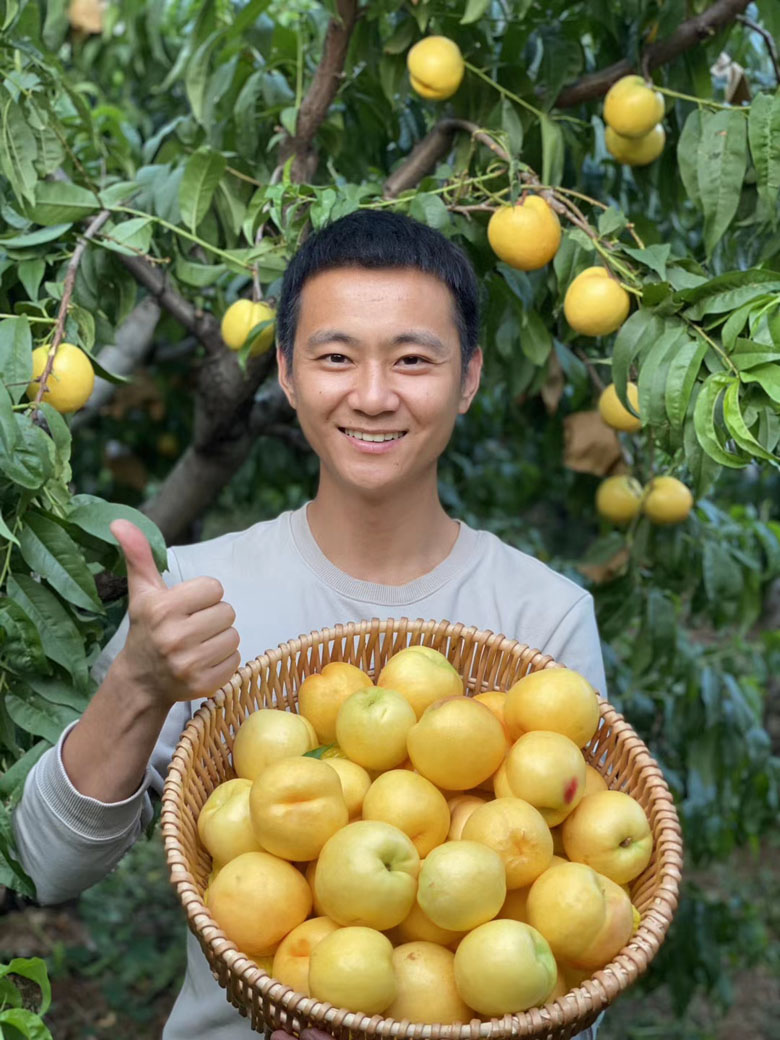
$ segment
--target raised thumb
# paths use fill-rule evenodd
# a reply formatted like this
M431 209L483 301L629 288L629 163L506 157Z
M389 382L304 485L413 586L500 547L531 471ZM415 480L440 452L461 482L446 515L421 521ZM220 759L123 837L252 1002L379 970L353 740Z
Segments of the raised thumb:
M128 594L130 598L150 588L162 590L167 588L155 564L151 548L146 537L140 529L129 521L121 519L112 522L109 529L114 536L123 552L126 561L128 584Z

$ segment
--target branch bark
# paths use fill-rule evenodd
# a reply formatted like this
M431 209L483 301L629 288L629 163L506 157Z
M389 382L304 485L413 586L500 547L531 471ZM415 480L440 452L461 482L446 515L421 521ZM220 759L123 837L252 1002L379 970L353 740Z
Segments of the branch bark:
M199 373L195 405L195 431L193 440L164 481L157 495L143 504L142 511L159 526L169 545L187 540L192 522L212 504L248 456L257 437L282 422L288 421L293 414L277 384L272 384L255 398L256 389L269 375L274 363L273 353L269 352L251 362L244 377L233 357L229 357L235 370L208 358Z
M736 20L748 6L750 0L716 0L716 2L699 14L681 23L671 35L650 45L645 51L639 63L635 65L626 59L584 77L563 89L554 101L554 107L561 108L573 107L587 101L603 96L612 84L620 78L633 72L639 67L651 70L668 63L686 51L709 39L726 26Z
M128 317L117 330L116 343L104 347L97 356L102 366L116 375L128 376L143 363L153 344L154 334L160 315L160 307L152 296L146 296L133 310ZM76 413L71 421L71 432L89 423L105 404L110 401L116 390L117 385L97 376L93 391L85 407Z
M282 164L294 155L291 173L292 179L297 182L306 182L312 179L317 166L318 159L314 146L314 138L337 92L341 80L348 47L358 15L358 0L337 0L337 16L331 19L325 37L322 58L299 109L295 135L287 135L280 147L280 159Z
M126 266L137 282L142 285L157 302L163 308L196 337L210 355L222 355L225 349L217 319L209 312L200 312L170 285L163 270L146 261L142 256L117 254L122 263Z
M463 119L450 118L439 121L415 146L409 154L385 181L383 192L384 198L395 198L404 191L417 185L424 176L435 168L436 164L447 155L451 148L455 134L460 131L469 133L473 138L488 147L506 161L510 161L510 156L474 123Z

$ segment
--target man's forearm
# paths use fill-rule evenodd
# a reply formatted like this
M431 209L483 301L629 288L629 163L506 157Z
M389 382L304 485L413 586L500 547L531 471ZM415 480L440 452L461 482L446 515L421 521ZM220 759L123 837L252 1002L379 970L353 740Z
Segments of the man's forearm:
M149 697L130 680L121 652L111 665L105 679L77 724L68 735L62 747L62 761L71 783L82 794L106 803L120 802L130 797L137 791L143 779L147 765L168 713L169 705Z

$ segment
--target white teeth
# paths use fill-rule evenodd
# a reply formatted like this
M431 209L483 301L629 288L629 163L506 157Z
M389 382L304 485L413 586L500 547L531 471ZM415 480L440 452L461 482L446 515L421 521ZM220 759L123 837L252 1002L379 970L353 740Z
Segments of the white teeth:
M344 431L346 435L357 439L374 442L381 442L399 439L404 435L402 432L395 433L375 434L368 433L356 430L347 429Z

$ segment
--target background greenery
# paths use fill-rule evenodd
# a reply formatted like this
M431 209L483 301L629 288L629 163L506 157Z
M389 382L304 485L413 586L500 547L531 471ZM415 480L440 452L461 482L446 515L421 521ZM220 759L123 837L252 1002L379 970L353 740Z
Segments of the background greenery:
M314 493L317 467L274 386L273 359L231 355L220 341L219 320L229 302L252 293L274 301L285 262L310 228L360 206L392 206L442 229L467 249L479 273L484 305L485 382L473 409L460 421L441 470L441 495L451 513L526 549L591 589L596 599L612 701L631 719L662 766L681 811L689 868L677 920L660 954L625 1020L615 1008L614 1035L716 1037L718 1016L731 999L756 1000L729 985L751 963L765 980L777 971L776 854L767 837L778 813L778 577L780 573L780 304L778 6L773 2L495 0L339 3L215 0L108 4L0 0L0 639L0 883L34 895L12 855L10 816L29 768L92 694L87 669L122 612L120 565L107 525L120 512L144 523L162 561L164 543L212 536L294 508ZM84 896L76 912L92 938L42 944L56 984L51 1018L74 980L101 980L89 997L136 1022L146 996L167 988L180 970L177 918L156 847L142 844L111 878ZM621 167L605 151L600 106L611 65L648 69L665 94L667 143L661 158L647 168ZM565 240L552 266L527 275L497 262L486 241L487 209L539 189L561 210ZM592 499L602 474L624 469L640 479L671 472L695 489L696 508L684 525L657 529L641 518L624 532L599 522ZM72 420L26 402L31 347L63 335L90 352L109 381ZM573 335L562 315L563 292L574 274L594 262L608 262L632 291L637 307L618 336L592 341ZM469 65L461 90L443 106L420 99L408 87L406 52L417 39L435 32L457 40ZM609 466L576 419L593 409L603 383L639 380L644 430L612 445ZM696 16L717 28L671 56L663 50Z

